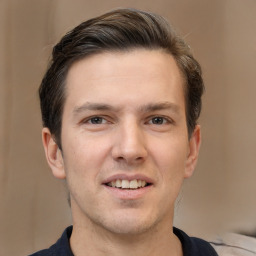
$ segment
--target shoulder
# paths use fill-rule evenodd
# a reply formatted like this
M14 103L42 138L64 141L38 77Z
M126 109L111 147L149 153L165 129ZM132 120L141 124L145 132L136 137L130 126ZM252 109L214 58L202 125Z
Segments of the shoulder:
M73 256L69 243L69 239L71 235L72 231L72 226L66 228L62 235L57 241L57 242L47 249L41 250L30 255L31 256L60 256L58 255L67 256Z
M204 240L199 238L193 237L188 236L185 232L176 228L173 229L175 235L179 238L182 244L183 252L184 256L218 256L218 255L210 243Z

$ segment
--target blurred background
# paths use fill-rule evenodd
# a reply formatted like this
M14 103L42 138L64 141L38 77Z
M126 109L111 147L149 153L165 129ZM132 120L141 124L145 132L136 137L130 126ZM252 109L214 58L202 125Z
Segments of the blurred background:
M66 226L71 224L71 216L64 187L60 181L54 179L46 163L41 142L41 123L37 90L46 67L52 47L65 33L80 22L117 7L132 7L155 12L164 16L172 23L191 46L196 57L202 65L206 87L206 92L203 98L203 111L200 121L203 133L203 140L200 159L194 176L185 182L176 210L175 225L185 230L188 234L208 239L222 232L230 231L250 233L256 231L256 114L256 87L255 83L256 63L256 0L145 0L141 1L129 0L122 1L108 0L103 1L75 0L0 0L0 205L0 255L25 255L49 246L56 241Z

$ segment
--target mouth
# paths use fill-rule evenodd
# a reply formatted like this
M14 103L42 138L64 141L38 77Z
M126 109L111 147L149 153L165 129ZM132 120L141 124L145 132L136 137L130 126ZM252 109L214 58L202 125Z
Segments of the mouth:
M117 179L110 182L103 184L109 187L116 188L123 190L134 190L139 189L152 185L152 184L145 181L146 180L135 179L130 181L125 179Z

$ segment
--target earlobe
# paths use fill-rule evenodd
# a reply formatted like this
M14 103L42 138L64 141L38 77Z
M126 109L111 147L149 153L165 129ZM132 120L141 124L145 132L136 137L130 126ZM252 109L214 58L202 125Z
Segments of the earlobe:
M185 174L184 177L187 178L191 177L193 174L198 159L199 151L201 143L201 129L199 125L196 125L196 126L191 137L189 141L189 147L188 154L186 162L185 170Z
M66 177L64 166L62 153L55 141L53 136L49 130L49 129L45 127L45 128L42 129L42 140L46 157L48 163L51 169L54 176L59 179L65 179Z

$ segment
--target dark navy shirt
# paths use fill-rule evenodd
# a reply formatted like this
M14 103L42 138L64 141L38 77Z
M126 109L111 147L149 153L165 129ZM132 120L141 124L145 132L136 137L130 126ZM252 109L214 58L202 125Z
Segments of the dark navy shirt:
M178 237L182 244L183 252L183 256L218 256L217 254L211 245L207 242L203 240L198 238L190 237L187 234L180 230L174 227L173 230L175 235ZM71 250L69 242L69 239L71 235L72 231L72 226L69 226L64 232L59 240L53 245L48 249L42 250L35 253L29 256L74 256Z

